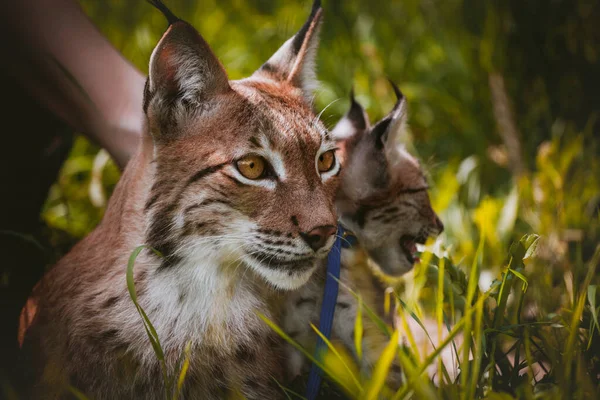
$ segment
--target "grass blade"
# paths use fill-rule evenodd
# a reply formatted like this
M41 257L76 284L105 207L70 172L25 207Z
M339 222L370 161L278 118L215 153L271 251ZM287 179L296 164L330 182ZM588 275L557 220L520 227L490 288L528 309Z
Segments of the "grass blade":
M296 342L283 331L278 325L274 323L268 318L260 312L257 312L257 315L273 330L281 337L287 342L297 349L313 363L323 371L329 375L329 377L350 395L354 395L353 389L349 387L336 376L335 373L328 368L323 363L319 361L309 352Z
M360 295L358 298L358 304L355 321L354 330L354 341L357 357L360 363L362 359L362 344L363 334L362 311L362 298Z
M142 245L135 248L129 258L126 273L127 286L130 297L136 308L142 320L147 335L160 364L164 382L165 396L168 400L171 385L167 370L164 354L158 335L148 316L138 302L133 272L136 260L140 253L145 249L150 249L158 255L161 256L159 252L148 246Z
M313 330L321 338L328 348L336 357L342 364L355 385L360 392L362 392L362 386L360 382L352 370L349 366L344 359L330 341L320 332L318 328L311 323L310 325Z
M73 386L69 386L68 389L74 397L78 400L90 400L87 396Z
M188 342L185 348L184 353L184 359L183 364L181 368L177 382L177 387L174 395L172 400L177 400L181 391L184 382L189 368L191 351L191 342Z
M399 333L396 329L393 333L390 341L382 353L379 360L376 365L368 388L366 390L364 398L366 400L375 400L383 388L389 370L395 357L398 346Z

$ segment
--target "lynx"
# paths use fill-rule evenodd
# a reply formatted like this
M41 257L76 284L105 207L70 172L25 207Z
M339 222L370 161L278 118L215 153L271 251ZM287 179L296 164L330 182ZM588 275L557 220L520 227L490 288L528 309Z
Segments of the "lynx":
M399 142L398 135L402 130L406 119L406 101L399 89L393 85L398 100L391 113L372 127L363 108L352 98L350 110L331 132L341 147L344 170L341 175L341 183L336 202L341 223L356 237L356 243L342 249L341 287L336 306L333 328L333 339L341 342L352 353L356 355L354 341L354 326L358 304L354 296L344 286L360 294L363 302L382 317L388 324L393 324L392 315L386 315L383 308L385 284L373 274L373 266L388 275L398 276L410 270L415 262L416 244L425 242L428 237L437 235L443 231L443 225L430 205L427 182L418 161L407 152ZM322 267L306 285L288 297L282 327L294 339L306 348L313 348L316 337L308 322L318 326L326 270ZM364 332L362 345L363 353L360 363L363 372L368 373L378 359L388 341L387 337L369 317L363 317ZM288 346L288 378L292 379L306 371L306 364L302 355ZM400 371L395 365L387 382L397 387L400 382Z
M143 109L147 117L147 132L119 182L100 225L47 273L32 297L37 312L24 338L23 351L28 399L67 397L66 387L72 386L93 399L141 398L165 398L161 367L147 337L142 321L128 294L125 277L127 262L133 250L143 243L161 254L146 249L137 258L134 271L138 301L156 328L163 349L168 374L173 374L186 346L190 345L190 362L181 397L188 399L216 399L239 393L249 399L269 399L281 397L276 381L282 377L281 341L256 313L277 320L281 293L306 283L333 243L337 225L334 201L340 169L334 138L315 117L310 102L315 84L314 61L322 10L317 0L307 21L252 77L232 82L204 39L191 25L174 16L160 1L151 2L167 16L169 26L151 55Z

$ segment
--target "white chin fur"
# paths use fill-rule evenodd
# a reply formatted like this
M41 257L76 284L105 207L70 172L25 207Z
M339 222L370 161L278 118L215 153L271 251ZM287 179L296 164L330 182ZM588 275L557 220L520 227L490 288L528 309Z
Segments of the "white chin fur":
M244 262L248 265L260 276L277 289L288 290L294 290L304 285L311 277L319 263L317 259L314 262L314 266L299 273L294 273L290 276L287 270L277 270L265 267L255 260L248 256L244 256Z

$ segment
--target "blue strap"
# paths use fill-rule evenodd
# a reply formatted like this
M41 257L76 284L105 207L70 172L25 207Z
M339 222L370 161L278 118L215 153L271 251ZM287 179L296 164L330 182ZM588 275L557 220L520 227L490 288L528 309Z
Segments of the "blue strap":
M327 273L319 325L319 331L328 339L331 337L331 333L339 286L341 258L341 238L344 231L341 225L338 225L338 230L336 240L328 255L327 264ZM308 381L306 398L309 400L314 400L318 394L322 377L322 371L317 365L313 364L310 371ZM316 344L315 357L317 360L322 361L324 352L328 349L323 340L319 337Z

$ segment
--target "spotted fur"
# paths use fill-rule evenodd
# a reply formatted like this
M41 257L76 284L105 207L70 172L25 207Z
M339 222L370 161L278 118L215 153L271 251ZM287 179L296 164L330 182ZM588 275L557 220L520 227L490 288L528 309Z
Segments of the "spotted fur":
M423 243L427 237L437 236L444 227L431 207L427 190L427 183L418 162L399 144L398 135L403 128L406 113L404 97L394 85L399 100L391 113L372 127L364 110L353 98L350 110L331 133L339 140L344 152L344 170L336 203L342 224L356 235L359 244L342 249L341 288L337 301L333 326L333 341L339 341L356 356L354 341L354 326L358 303L355 298L344 286L360 294L364 303L379 314L387 323L392 324L392 315L386 315L383 310L385 286L373 273L373 267L387 274L398 276L411 269L414 262L412 250L406 248L407 244ZM318 325L325 278L325 266L323 265L308 284L288 297L283 322L284 331L307 348L313 348L316 337L308 322ZM360 364L365 373L369 373L389 340L369 317L363 317L364 334L362 343L363 355ZM293 378L305 371L308 365L300 353L288 346L288 377ZM388 383L396 387L400 384L400 368L395 364L388 378Z
M33 296L36 313L24 339L23 352L27 391L24 398L66 398L69 384L94 399L138 398L149 399L165 398L161 367L150 344L140 318L128 294L125 277L128 257L143 242L163 255L144 250L136 260L135 279L138 301L154 324L163 347L168 373L173 374L187 344L191 346L190 363L181 398L188 399L219 399L238 392L250 399L269 399L282 397L275 381L281 379L281 340L258 318L258 312L277 320L282 289L295 289L306 282L331 246L336 218L334 203L340 165L336 160L329 172L319 173L317 157L336 146L314 114L307 100L314 75L312 65L322 11L317 0L305 26L250 78L232 82L204 39L192 26L174 16L158 1L151 1L169 16L169 27L152 53L144 100L148 132L114 192L102 223L47 274ZM255 181L244 177L236 167L236 161L250 153L266 159L270 173ZM315 245L315 229L328 233Z

